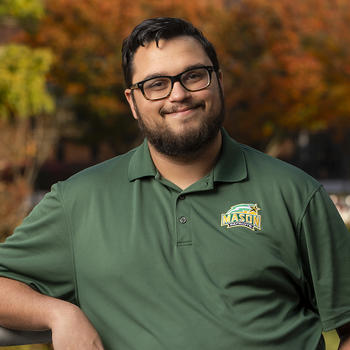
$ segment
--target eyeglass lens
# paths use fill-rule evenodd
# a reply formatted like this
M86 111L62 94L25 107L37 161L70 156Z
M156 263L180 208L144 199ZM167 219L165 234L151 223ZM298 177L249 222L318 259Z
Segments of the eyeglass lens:
M210 76L208 70L205 68L197 68L185 72L181 74L180 79L181 83L187 90L192 91L197 91L203 89L209 85L210 81ZM150 99L159 99L165 97L170 94L172 87L172 83L170 78L166 77L159 77L148 80L144 83L143 88L145 96Z

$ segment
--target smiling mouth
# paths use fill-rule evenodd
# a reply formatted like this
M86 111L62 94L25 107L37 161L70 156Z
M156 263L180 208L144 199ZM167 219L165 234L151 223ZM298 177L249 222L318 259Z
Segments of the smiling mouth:
M177 107L166 109L162 109L161 108L160 113L163 118L166 115L173 114L182 114L184 115L190 112L199 108L204 108L204 104L200 103L199 104L188 106Z

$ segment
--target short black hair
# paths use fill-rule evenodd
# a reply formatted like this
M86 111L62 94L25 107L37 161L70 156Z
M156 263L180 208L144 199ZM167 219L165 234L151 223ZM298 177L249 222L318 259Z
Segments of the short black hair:
M123 41L122 52L122 65L126 86L129 87L132 83L132 66L134 54L140 46L144 46L154 40L158 47L159 39L171 39L180 36L190 36L196 39L202 46L212 63L215 69L219 69L219 64L216 52L214 46L204 37L203 33L189 22L181 18L161 17L145 20L135 27L129 36Z

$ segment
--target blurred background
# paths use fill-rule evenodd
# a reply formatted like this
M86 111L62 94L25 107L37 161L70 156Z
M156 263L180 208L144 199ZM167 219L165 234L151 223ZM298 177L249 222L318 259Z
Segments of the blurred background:
M81 169L127 151L141 142L137 126L130 114L123 94L124 88L121 67L121 42L136 24L148 17L175 16L187 19L200 28L216 47L224 75L227 116L225 127L234 138L299 167L323 183L346 223L350 225L350 0L197 0L78 0L0 0L0 238L5 239L30 209L55 182L65 179ZM328 350L336 349L338 340L334 333L326 334ZM30 346L21 349L41 349L49 347Z

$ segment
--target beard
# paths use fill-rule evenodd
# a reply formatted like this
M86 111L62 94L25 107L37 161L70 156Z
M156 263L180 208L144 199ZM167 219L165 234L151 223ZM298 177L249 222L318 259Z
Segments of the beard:
M213 112L205 117L197 128L190 128L181 134L177 134L172 131L170 127L166 126L161 128L152 128L145 124L143 116L139 111L135 99L134 101L135 111L138 117L138 124L141 131L147 139L155 148L159 152L167 156L190 159L196 156L207 146L214 140L223 124L225 112L223 93L220 85L219 88L220 107L217 113ZM189 107L203 108L201 104L197 105L190 105ZM160 111L160 114L164 117L165 112Z

